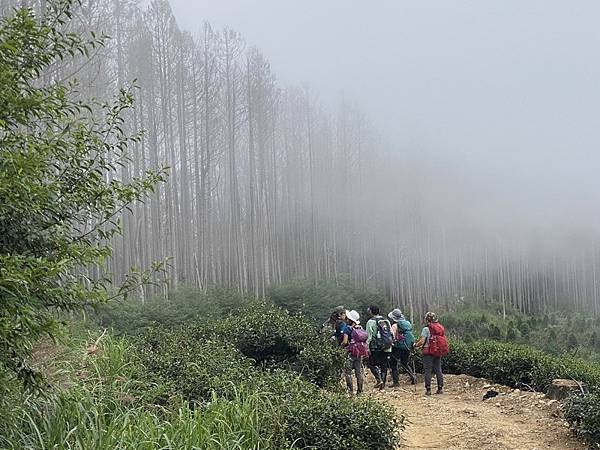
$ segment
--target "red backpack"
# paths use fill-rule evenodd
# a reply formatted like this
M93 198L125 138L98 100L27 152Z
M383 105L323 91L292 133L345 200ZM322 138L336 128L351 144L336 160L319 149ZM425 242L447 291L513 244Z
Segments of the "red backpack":
M445 329L441 324L437 322L429 323L428 326L430 333L428 344L423 350L423 354L439 357L449 354L449 347L448 342L445 335Z

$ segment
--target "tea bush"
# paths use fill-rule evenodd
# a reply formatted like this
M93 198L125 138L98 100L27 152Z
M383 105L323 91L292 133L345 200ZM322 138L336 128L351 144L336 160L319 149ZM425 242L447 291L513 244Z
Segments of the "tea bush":
M116 334L127 335L138 334L148 328L160 325L173 328L186 324L193 324L211 317L215 318L226 317L232 313L243 309L251 299L235 290L219 288L212 288L205 291L200 289L183 287L172 293L166 299L160 295L143 302L136 298L132 298L97 307L95 312L91 314L90 319L92 323L98 326L111 328Z
M273 285L269 288L268 299L276 305L292 313L301 313L320 324L330 316L332 309L339 305L343 305L349 309L355 309L362 315L366 313L367 307L371 304L379 305L384 310L391 310L391 305L384 291L374 288L360 288L356 287L349 275L338 275L334 280L295 280Z
M227 320L220 321L217 325L205 324L203 328L216 329L222 338L233 345L244 355L252 359L259 365L266 368L276 367L289 369L301 374L306 379L321 386L332 388L338 386L346 355L344 351L334 345L318 331L313 322L299 314L293 314L267 303L255 301L237 315Z
M495 382L514 387L527 388L544 392L555 378L573 378L587 383L592 386L600 384L600 365L569 356L556 357L524 345L491 341L481 341L474 343L466 343L456 340L450 340L451 352L444 360L445 370L450 373L462 373L474 376L487 378Z
M192 403L202 404L211 400L214 391L220 398L228 399L239 390L264 394L274 408L273 429L279 429L281 439L289 446L296 448L339 448L342 443L352 443L356 448L373 449L391 449L396 441L400 418L394 416L393 412L373 401L365 399L348 399L345 395L325 392L309 381L311 377L304 373L297 374L288 370L291 365L284 359L280 368L277 364L255 366L250 359L234 346L223 341L205 340L198 331L192 333L182 330L150 330L137 342L141 361L148 371L146 378L160 380L161 384L168 385L169 399L156 399L163 403L172 403L179 396ZM255 317L258 312L249 313L249 322L255 325L263 323ZM273 320L273 312L267 309L266 316ZM339 371L335 379L339 385Z
M596 392L585 396L574 396L569 399L563 407L566 420L569 422L572 428L579 436L583 437L596 444L597 447L600 446L600 393Z

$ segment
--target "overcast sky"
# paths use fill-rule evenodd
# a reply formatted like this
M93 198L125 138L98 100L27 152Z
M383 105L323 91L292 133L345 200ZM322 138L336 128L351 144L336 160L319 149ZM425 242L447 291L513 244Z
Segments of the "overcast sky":
M268 58L281 84L308 85L316 91L327 105L343 94L361 103L379 129L397 145L399 151L420 151L465 169L465 173L488 180L471 188L495 192L496 198L504 192L513 199L560 217L600 206L600 163L600 1L528 0L416 1L386 0L170 0L180 26L193 32L206 20L216 27L230 26L243 34L249 44L257 46Z

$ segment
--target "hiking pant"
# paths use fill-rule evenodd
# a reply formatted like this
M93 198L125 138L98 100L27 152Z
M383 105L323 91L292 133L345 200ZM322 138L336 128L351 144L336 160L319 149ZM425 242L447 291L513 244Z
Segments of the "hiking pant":
M412 371L408 364L410 353L408 350L394 347L391 354L390 360L391 372L394 385L395 384L399 384L399 368L401 367L409 376L413 384L417 383L416 382L416 376Z
M362 363L363 363L363 356L354 356L348 353L346 362L344 370L345 379L347 388L349 393L353 393L353 380L352 373L354 370L357 383L357 393L363 392L364 378Z
M368 362L369 368L371 372L375 378L377 382L386 382L389 361L391 353L382 351L372 351Z
M438 389L442 389L444 384L442 371L441 364L441 357L429 355L423 355L423 363L425 383L425 387L427 390L431 390L432 370L436 375Z

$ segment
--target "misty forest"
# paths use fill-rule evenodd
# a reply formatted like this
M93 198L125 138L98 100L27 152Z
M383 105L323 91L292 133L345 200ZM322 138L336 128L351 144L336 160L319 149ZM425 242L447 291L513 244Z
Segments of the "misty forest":
M597 231L595 204L576 203L585 213L571 215L551 193L569 180L554 179L544 188L544 207L509 182L490 191L490 165L472 169L454 160L451 149L435 158L392 137L403 130L401 119L388 118L385 125L351 92L323 93L309 83L281 81L266 54L240 32L197 18L195 30L181 27L168 0L0 0L0 449L263 449L530 448L585 449L600 445L600 269L600 236ZM367 329L370 305L378 305L384 318L395 308L402 310L418 341L427 311L434 311L446 329L450 350L441 362L445 377L444 396L423 396L421 385L428 355L411 346L407 371L417 374L418 389L402 378L380 384L371 367L375 352L364 358L365 392L355 396L343 381L350 355L338 341L339 318L333 318L331 333L324 324L338 305L360 315L360 324ZM556 207L555 215L539 212ZM534 169L527 182L536 183Z

